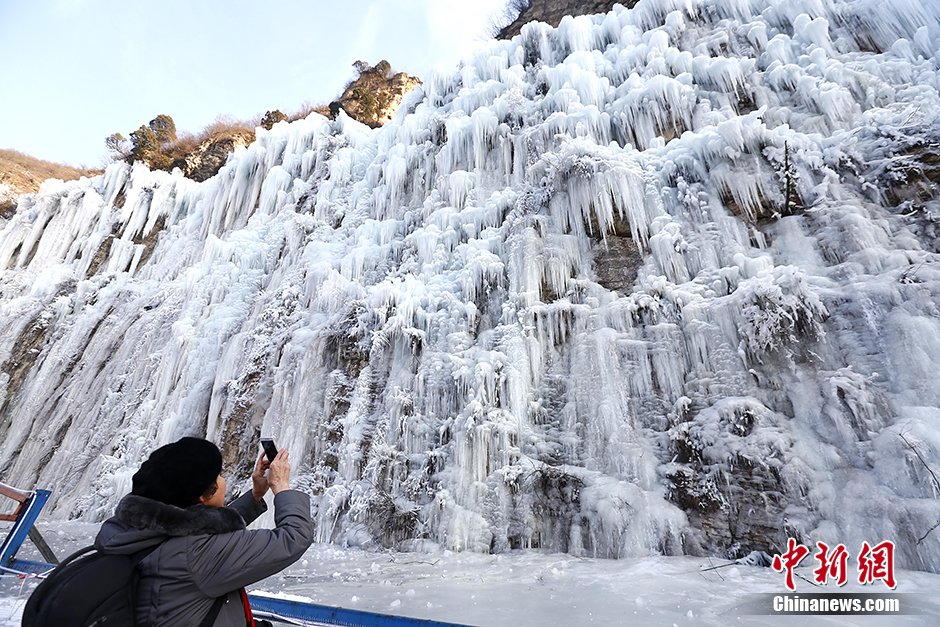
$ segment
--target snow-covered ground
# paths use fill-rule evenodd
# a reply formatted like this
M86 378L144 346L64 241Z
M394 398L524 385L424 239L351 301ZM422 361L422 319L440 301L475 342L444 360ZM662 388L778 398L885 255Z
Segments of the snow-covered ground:
M332 545L313 545L301 561L281 574L253 586L250 591L356 609L480 626L605 625L935 625L940 624L940 575L913 571L897 571L897 594L929 608L930 613L910 616L854 617L769 616L747 614L758 593L786 593L783 576L769 568L735 565L709 570L726 562L706 558L655 557L615 560L580 558L566 554L517 551L499 555L459 552L410 553L339 548ZM25 600L35 583L4 576L0 582L0 627L17 626ZM90 541L98 525L83 523L53 523L42 527L45 535L57 552L62 554ZM883 585L818 588L797 577L796 592L889 592ZM811 565L796 572L811 581ZM29 557L31 547L25 545L22 557Z

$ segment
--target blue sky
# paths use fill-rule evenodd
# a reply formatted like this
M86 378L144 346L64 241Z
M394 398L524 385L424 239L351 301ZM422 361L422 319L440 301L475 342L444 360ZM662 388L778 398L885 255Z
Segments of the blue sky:
M0 148L13 148L41 158L76 165L99 166L107 155L103 138L114 132L128 133L162 112L172 116L179 130L197 132L221 115L245 120L275 107L287 112L299 109L304 102L323 104L335 98L354 74L352 63L360 58L373 64L386 58L395 69L425 77L434 65L451 66L487 38L488 25L507 0L348 0L344 2L307 0L0 0Z

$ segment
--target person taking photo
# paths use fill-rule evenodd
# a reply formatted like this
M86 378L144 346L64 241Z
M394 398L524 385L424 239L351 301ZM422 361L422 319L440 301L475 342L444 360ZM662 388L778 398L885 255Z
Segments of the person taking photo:
M132 492L120 501L113 517L104 522L95 540L95 548L103 554L144 555L138 564L139 579L136 589L135 610L137 625L153 627L189 625L225 627L255 624L244 587L281 571L298 560L312 543L313 533L309 496L289 487L290 467L287 450L281 450L271 462L262 453L253 468L252 490L225 506L226 480L221 476L222 456L216 444L200 438L186 437L155 450L133 477ZM275 529L246 530L246 526L267 510L263 497L270 489L274 494Z

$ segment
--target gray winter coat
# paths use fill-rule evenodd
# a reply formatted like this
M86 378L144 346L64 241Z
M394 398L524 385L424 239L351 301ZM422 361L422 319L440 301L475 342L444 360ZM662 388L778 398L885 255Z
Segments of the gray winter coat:
M226 600L214 625L218 627L245 626L245 617L239 589L277 573L299 559L312 542L313 534L309 497L299 491L285 490L274 496L276 529L246 530L247 525L268 509L263 501L256 503L250 492L223 508L198 505L183 509L135 495L128 495L121 500L113 517L103 524L95 541L97 550L111 554L130 554L156 546L139 564L141 577L137 592L137 622L148 627L171 626L197 626L208 613L216 598L224 595Z

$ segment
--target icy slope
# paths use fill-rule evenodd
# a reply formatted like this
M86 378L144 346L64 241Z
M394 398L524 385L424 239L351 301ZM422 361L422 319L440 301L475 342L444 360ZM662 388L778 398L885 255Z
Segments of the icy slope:
M450 74L434 77L408 99L397 120L375 132L343 117L333 123L317 116L264 131L214 178L200 184L169 174L116 165L90 183L48 184L38 196L26 197L0 233L0 475L8 484L52 486L56 516L97 520L109 514L138 464L155 446L187 434L204 434L223 445L228 473L245 478L261 432L290 448L302 488L313 493L320 541L415 548L431 543L479 552L534 547L607 557L781 549L787 536L859 547L864 540L897 542L899 567L940 570L940 484L940 248L940 165L940 9L935 1L641 0L634 9L564 20L557 30L532 23L513 41L491 43Z

